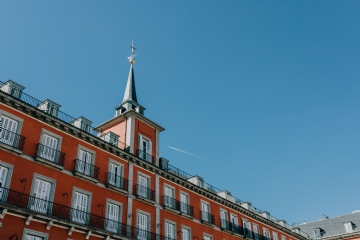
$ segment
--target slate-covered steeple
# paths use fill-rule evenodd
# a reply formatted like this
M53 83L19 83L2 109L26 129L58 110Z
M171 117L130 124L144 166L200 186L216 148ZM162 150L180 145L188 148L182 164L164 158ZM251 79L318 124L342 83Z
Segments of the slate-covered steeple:
M143 115L145 108L140 105L137 100L136 90L135 83L134 70L133 66L135 62L134 58L135 58L136 54L133 53L135 49L133 42L131 46L130 46L132 50L131 54L128 58L128 59L130 63L130 69L129 73L126 87L123 100L121 104L116 107L115 110L116 110L115 117L120 115L127 111L131 110L132 109L139 113Z

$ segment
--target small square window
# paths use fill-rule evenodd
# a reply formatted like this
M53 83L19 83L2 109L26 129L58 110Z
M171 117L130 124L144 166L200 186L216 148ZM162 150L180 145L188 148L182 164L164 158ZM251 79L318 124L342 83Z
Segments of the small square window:
M352 233L353 231L353 223L351 222L346 222L348 223L344 223L344 225L346 233Z
M46 233L36 231L28 229L25 228L23 232L22 240L48 240L48 234Z
M325 232L324 231L324 230L320 228L316 228L315 230L314 228L314 233L315 239L321 238Z

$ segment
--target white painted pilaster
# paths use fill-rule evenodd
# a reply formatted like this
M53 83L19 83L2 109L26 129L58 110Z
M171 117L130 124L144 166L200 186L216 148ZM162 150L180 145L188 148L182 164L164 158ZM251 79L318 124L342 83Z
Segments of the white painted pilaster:
M162 227L160 224L159 226L160 222L160 210L157 206L156 208L156 234L160 234L160 230Z
M159 175L156 174L155 177L155 200L157 204L161 204L159 202L159 192L160 194L159 187Z
M135 216L132 215L132 207L133 199L130 197L128 197L127 213L126 219L127 217L127 223L125 223L129 226L133 225L132 224L132 220Z
M131 163L129 162L128 180L128 191L129 195L131 195L133 191L133 163Z
M156 159L156 165L159 166L159 153L160 149L159 145L160 139L159 140L160 136L160 133L158 129L156 129L156 157L155 155Z
M134 153L134 146L135 124L135 118L132 116L130 116L127 120L126 139L126 143L129 147L130 145L130 153Z

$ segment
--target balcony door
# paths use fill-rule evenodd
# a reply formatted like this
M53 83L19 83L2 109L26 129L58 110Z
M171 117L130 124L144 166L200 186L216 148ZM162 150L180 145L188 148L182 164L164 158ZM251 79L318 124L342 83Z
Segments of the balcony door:
M139 148L140 152L139 153L139 157L149 162L151 162L152 148L152 144L150 140L145 138L141 135L139 135Z
M180 206L181 212L185 212L183 213L190 215L190 210L188 204L189 200L188 202L188 196L185 194L181 193L180 196L181 205Z
M174 197L174 190L171 188L165 186L165 206L167 206L171 208L175 208Z
M138 237L137 239L140 240L146 240L151 236L148 236L148 216L140 213L138 213L137 219Z
M139 195L143 197L148 198L148 178L145 177L141 175L139 175L139 184L138 195Z
M79 157L80 158L78 159L82 161L78 161L78 172L82 173L89 176L92 176L92 155L90 152L80 149Z
M229 227L227 223L227 212L221 209L220 211L221 223L221 227L224 228L228 229Z
M57 153L58 139L46 134L44 134L43 137L43 144L44 146L41 152L40 157L41 157L48 160L53 162L55 161L57 157Z
M82 224L86 224L87 220L88 216L87 218L88 212L87 214L89 196L78 192L75 192L75 195L73 201L72 217L72 221L77 222Z
M120 231L119 226L119 217L120 207L117 205L110 203L108 205L108 214L107 212L108 218L108 223L106 227L107 230L112 232L117 233Z
M1 137L0 141L8 145L12 146L16 143L15 138L16 137L15 133L17 132L18 122L12 119L5 116L1 116L1 130L0 137Z
M4 167L0 166L0 201L4 201L3 202L7 199L3 199L4 196L4 198L6 197L4 192L4 188L6 183L8 171L8 169Z
M110 163L110 178L109 183L117 187L122 188L123 188L123 184L122 177L121 179L123 167L121 165L117 165L113 163Z
M51 183L43 180L41 179L35 179L35 184L32 196L30 199L30 208L31 210L46 214L48 210L49 206L49 202L51 186Z
M210 222L209 215L209 205L205 203L201 202L202 216L202 220L209 222Z
M167 240L171 240L175 239L174 237L175 233L174 235L175 230L173 229L175 229L173 224L166 222L165 225L165 239Z

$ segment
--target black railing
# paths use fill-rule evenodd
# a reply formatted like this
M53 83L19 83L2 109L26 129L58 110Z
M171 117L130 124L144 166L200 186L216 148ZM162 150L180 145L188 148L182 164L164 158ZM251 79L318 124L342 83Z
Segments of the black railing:
M2 203L31 211L40 214L62 219L84 225L93 227L111 232L120 235L137 239L141 239L140 236L147 240L161 240L166 239L165 237L160 235L121 223L117 221L92 214L52 202L48 201L5 188L0 188L0 203Z
M136 184L135 187L135 192L137 197L142 197L148 199L152 201L155 201L155 191L151 189L138 184Z
M54 163L61 166L64 166L65 157L65 153L63 153L52 148L46 146L42 144L37 144L36 147L37 145L36 157L38 157L46 160L52 163Z
M175 210L180 211L180 201L177 200L168 196L164 195L163 198L163 204L162 202L163 207L167 207Z
M48 114L59 119L60 120L69 124L74 125L74 123L77 119L57 109L47 107L45 108L38 108L42 105L43 101L41 101L25 93L13 86L7 85L4 82L0 81L0 91L1 91L14 97L31 106L43 111ZM97 133L98 132L91 131L92 129L91 125L90 125L86 123L81 123L81 126L78 126L78 128L96 137ZM119 141L119 143L117 147L127 152L129 152L130 148L128 145Z
M75 167L74 168L74 170L75 172L80 173L98 180L98 179L100 168L97 167L93 165L89 164L82 160L78 159L74 160L74 162Z
M236 224L223 219L220 219L221 224L221 228L233 232L237 234L243 234L243 230L241 226L239 226Z
M128 191L128 180L112 173L108 172L107 175L107 184L118 188L123 190Z
M215 220L214 215L211 214L207 212L201 211L200 210L201 220L201 221L206 222L211 224L215 224Z
M194 207L182 202L180 202L180 209L181 213L183 213L190 216L194 217Z
M156 165L156 159L155 157L151 155L146 153L143 151L139 149L137 149L136 154L137 158L138 156L139 158L151 163L151 164Z
M22 151L25 143L25 137L0 127L0 143L16 148Z
M183 171L182 170L171 165L166 161L160 158L159 160L159 164L161 169L169 172L181 178L186 180L193 177L193 176Z
M243 227L243 235L248 238L253 238L254 236L253 237L253 232L245 227Z

